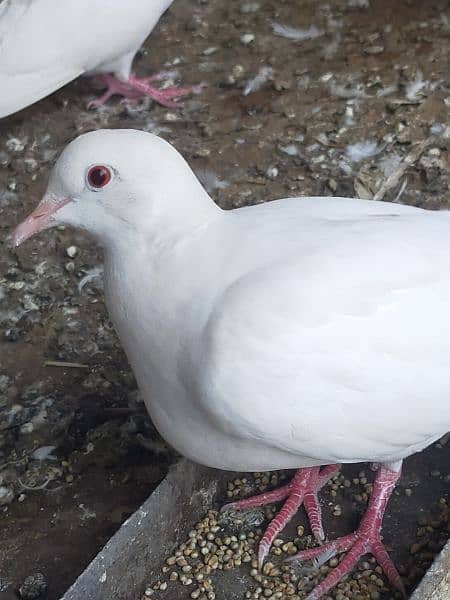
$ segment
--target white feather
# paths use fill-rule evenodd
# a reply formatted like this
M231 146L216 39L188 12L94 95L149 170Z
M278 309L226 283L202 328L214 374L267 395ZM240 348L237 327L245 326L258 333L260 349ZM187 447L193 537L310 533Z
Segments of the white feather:
M407 99L411 101L415 101L419 99L421 94L425 88L429 85L427 81L423 80L422 72L421 74L420 70L416 75L414 79L406 86L405 91L405 95Z
M252 93L257 91L268 81L272 74L274 70L270 67L262 66L256 76L247 81L243 91L243 95L246 96Z
M377 143L370 140L359 142L353 144L349 144L346 148L346 154L349 159L353 162L359 162L366 159L371 157L377 154L380 150Z
M272 28L275 33L280 36L295 41L300 41L312 39L321 36L324 32L313 25L306 29L292 27L280 24L276 22L272 22Z

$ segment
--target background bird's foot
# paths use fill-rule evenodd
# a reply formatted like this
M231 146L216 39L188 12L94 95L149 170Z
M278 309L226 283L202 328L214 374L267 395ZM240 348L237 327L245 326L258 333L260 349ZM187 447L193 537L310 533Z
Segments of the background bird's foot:
M167 72L163 72L152 76L140 79L132 75L127 81L122 81L109 74L100 75L96 79L104 85L106 89L102 96L88 104L88 108L97 108L103 105L113 96L118 95L123 97L127 102L134 103L146 97L149 97L163 106L171 108L179 106L178 99L193 93L199 93L204 85L185 87L179 87L173 86L162 89L156 88L150 84L154 81L162 81L172 74Z
M305 600L317 600L331 589L347 574L351 571L361 557L368 553L373 555L387 577L391 585L400 591L406 599L405 590L399 574L383 545L380 535L381 524L387 503L400 473L381 467L378 472L367 511L362 520L360 526L356 532L315 548L302 551L287 560L294 561L314 560L317 567L322 565L335 555L344 552L348 552L341 561L333 570L308 596Z
M111 97L116 95L121 96L132 102L136 102L143 97L142 94L131 88L127 82L120 81L120 80L109 74L104 74L94 78L106 88L105 92L97 99L89 102L88 109L97 108L105 104Z
M273 541L278 534L287 524L303 503L307 512L313 534L318 542L323 542L324 534L322 525L321 510L317 495L319 491L331 477L339 471L339 465L327 465L321 469L317 467L299 469L289 484L269 492L227 504L222 509L241 510L265 505L274 502L286 500L282 508L269 525L259 545L258 558L260 569Z
M175 107L180 105L177 102L178 99L194 93L199 93L204 85L202 84L196 86L182 87L171 86L166 88L160 89L154 87L149 84L153 81L161 81L171 74L169 73L162 72L151 77L140 79L134 76L130 76L128 83L135 92L140 93L144 97L148 96L160 104L167 107Z

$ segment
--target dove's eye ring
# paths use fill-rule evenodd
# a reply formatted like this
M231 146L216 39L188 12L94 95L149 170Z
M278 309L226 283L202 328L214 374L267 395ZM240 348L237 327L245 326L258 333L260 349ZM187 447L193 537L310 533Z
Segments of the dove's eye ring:
M112 178L112 174L111 169L106 166L102 165L95 165L90 167L87 173L86 179L89 187L94 190L99 190L103 188L110 182Z

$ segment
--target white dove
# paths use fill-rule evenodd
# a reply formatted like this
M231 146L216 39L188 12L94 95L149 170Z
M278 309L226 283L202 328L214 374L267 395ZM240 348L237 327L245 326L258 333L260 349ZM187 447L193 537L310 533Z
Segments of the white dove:
M173 0L114 0L3 0L0 5L0 119L18 111L47 96L81 75L97 75L107 88L103 96L90 104L97 106L107 101L110 96L119 94L133 101L145 96L149 96L164 106L174 106L177 98L192 92L195 88L175 88L159 89L151 85L152 81L162 80L167 74L161 73L152 77L139 79L130 73L134 55Z
M91 232L105 247L106 302L154 422L164 438L190 460L221 469L255 471L298 468L293 480L282 489L234 504L239 508L284 499L284 505L264 534L258 551L261 565L275 536L305 501L316 537L322 538L317 491L341 463L380 462L368 508L356 533L297 555L297 560L347 551L345 558L307 597L316 600L328 591L367 552L374 554L392 584L404 593L402 581L381 542L380 527L388 499L400 475L402 460L433 442L450 429L450 275L450 213L434 212L389 203L330 197L291 198L231 211L222 211L212 201L181 156L168 143L150 134L131 130L100 130L79 137L64 150L52 173L46 193L37 208L13 233L10 244L17 246L37 231L63 223Z

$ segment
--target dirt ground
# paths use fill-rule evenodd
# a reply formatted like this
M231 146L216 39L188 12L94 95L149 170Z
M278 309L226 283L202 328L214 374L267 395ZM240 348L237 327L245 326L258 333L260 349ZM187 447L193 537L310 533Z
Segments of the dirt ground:
M53 162L66 143L80 133L102 127L138 128L161 134L182 152L215 200L226 209L292 195L340 195L384 199L436 209L450 207L450 3L446 0L277 0L176 0L150 37L134 65L139 75L168 69L185 84L206 83L204 89L175 110L149 103L127 107L114 98L101 110L86 109L95 92L92 80L80 79L24 111L0 121L0 579L0 600L12 599L27 576L42 571L48 588L40 597L49 600L58 598L128 515L148 496L164 475L175 454L159 439L137 394L134 379L102 304L101 250L79 232L61 229L38 236L14 254L2 244L8 232L40 198ZM391 539L394 552L407 562L418 515L439 510L436 540L428 552L428 563L448 534L445 515L449 476L447 447L442 444L413 459L404 474L414 492L393 520L399 532ZM354 525L351 510L344 510L344 530ZM423 572L422 563L411 580L412 588Z

